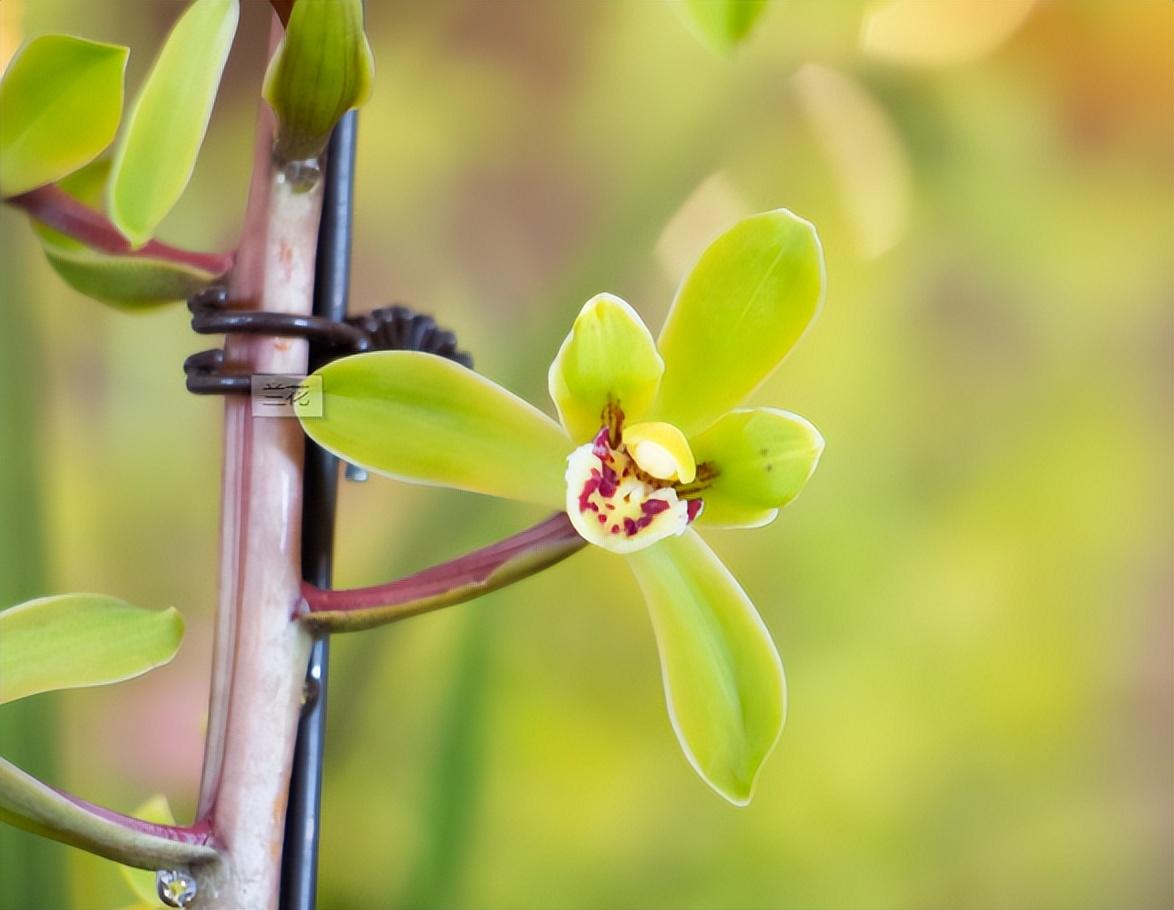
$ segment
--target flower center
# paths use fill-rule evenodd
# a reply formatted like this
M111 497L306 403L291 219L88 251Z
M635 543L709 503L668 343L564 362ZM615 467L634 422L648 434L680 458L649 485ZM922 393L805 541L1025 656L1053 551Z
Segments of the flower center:
M677 490L694 481L697 470L691 450L681 431L669 424L645 423L622 428L622 415L605 414L610 426L603 426L594 439L573 451L567 460L567 512L577 531L588 541L615 552L634 552L671 535L680 535L700 512L703 506L701 498L683 499Z

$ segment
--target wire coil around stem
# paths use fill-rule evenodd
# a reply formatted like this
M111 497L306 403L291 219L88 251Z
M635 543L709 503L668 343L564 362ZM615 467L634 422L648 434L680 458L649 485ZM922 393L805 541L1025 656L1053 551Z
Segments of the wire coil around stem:
M188 301L194 331L201 334L250 334L305 338L318 343L331 359L352 354L380 350L409 350L435 354L472 369L472 355L460 349L454 332L438 326L433 318L402 305L386 306L336 322L322 317L236 309L231 308L227 290L217 285L201 290ZM184 361L187 389L194 394L249 394L251 387L251 375L226 368L224 350L212 349L192 354Z

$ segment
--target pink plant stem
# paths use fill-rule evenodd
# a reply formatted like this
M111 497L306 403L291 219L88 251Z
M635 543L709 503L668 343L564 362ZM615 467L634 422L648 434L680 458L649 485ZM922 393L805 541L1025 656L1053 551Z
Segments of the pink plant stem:
M151 869L197 866L216 861L218 857L209 823L202 821L190 826L159 825L110 810L48 785L7 761L0 759L0 817L12 824L125 864Z
M53 787L55 792L79 808L96 817L112 823L130 831L183 844L206 846L215 846L211 826L207 821L201 821L189 826L167 825L149 822L132 816L128 816L95 804Z
M49 185L3 200L9 204L25 211L36 220L97 250L113 254L159 259L198 269L219 277L233 266L233 256L229 254L204 253L185 250L153 240L135 250L105 216L91 209L56 186Z
M220 590L204 771L198 817L210 821L222 859L197 870L202 910L277 907L288 783L312 635L289 617L300 596L300 522L304 439L298 420L251 416L251 400L228 397L225 408ZM311 311L316 243L322 200L320 181L307 190L288 181L271 164L272 116L263 108L244 235L229 286L230 298L248 300L265 311L307 314ZM307 347L303 340L270 337L228 336L225 360L239 370L256 373L303 373L307 365Z

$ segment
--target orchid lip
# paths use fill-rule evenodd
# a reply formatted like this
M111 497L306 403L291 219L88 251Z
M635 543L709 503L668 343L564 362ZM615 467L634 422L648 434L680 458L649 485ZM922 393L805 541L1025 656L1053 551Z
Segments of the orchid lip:
M568 458L567 479L567 512L576 530L589 542L618 553L635 552L669 536L682 534L701 511L703 504L700 498L684 499L674 483L649 471L647 459L638 459L633 451L625 445L626 434L620 433L622 418L602 427L592 441L574 450ZM685 475L693 480L691 452L687 453L689 465ZM668 467L667 463L659 464L654 461L653 467Z

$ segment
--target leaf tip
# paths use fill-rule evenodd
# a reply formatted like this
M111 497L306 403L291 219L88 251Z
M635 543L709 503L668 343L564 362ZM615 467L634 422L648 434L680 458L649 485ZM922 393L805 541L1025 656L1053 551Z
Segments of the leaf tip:
M172 605L161 611L164 622L175 637L176 644L175 648L176 652L186 632L186 625L182 613Z
M675 6L689 29L700 43L719 56L729 59L750 35L766 8L767 0L684 0Z

